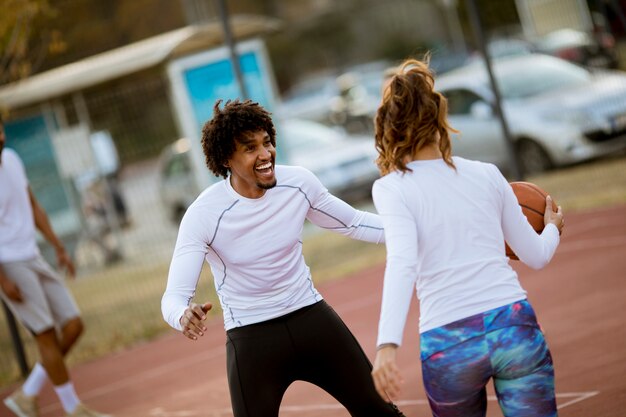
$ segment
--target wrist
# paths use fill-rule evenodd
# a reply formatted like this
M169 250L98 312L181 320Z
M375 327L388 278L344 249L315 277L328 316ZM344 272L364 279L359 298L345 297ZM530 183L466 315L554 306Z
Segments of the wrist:
M377 351L379 351L383 349L390 348L397 349L398 347L398 345L394 343L384 343L377 346Z

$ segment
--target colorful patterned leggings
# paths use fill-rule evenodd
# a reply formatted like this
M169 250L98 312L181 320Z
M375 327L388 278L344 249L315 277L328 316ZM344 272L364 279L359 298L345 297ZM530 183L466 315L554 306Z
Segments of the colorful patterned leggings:
M420 335L421 355L424 385L434 417L485 417L487 404L486 385L492 377L499 404L505 417L552 417L557 415L554 391L554 371L551 355L530 303L524 300L478 314L425 332Z

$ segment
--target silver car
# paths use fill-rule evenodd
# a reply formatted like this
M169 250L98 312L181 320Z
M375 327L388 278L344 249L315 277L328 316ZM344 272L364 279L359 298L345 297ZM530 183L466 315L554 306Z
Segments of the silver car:
M538 54L529 54L494 60L494 71L502 98L503 109L512 135L519 160L525 173L533 173L606 155L626 149L626 73L615 71L590 71L555 57ZM508 165L505 141L501 126L493 110L494 96L489 83L485 65L480 61L470 65L437 77L435 87L447 97L449 106L449 119L452 126L460 131L460 135L453 140L453 154L465 157L494 163L506 172Z
M332 194L349 202L354 203L370 198L372 184L380 176L375 163L376 153L372 138L347 134L342 130L330 128L324 125L306 120L290 119L277 122L277 147L285 164L302 166L312 171ZM188 138L182 138L167 147L162 153L160 163L160 188L161 200L173 221L179 222L188 207L201 191L194 177L190 155L191 147ZM220 180L207 172L213 182Z
M166 209L167 213L174 222L179 223L186 210L199 194L200 188L194 175L190 154L191 146L189 139L185 138L181 138L165 148L162 152L159 164L160 168L159 190L162 203ZM216 182L218 178L210 174L211 182Z
M306 120L290 119L279 122L277 137L277 147L285 153L287 164L302 166L312 171L332 194L349 202L354 202L371 197L371 188L374 181L380 176L375 163L377 155L372 137L348 134L341 129L328 127L322 124Z

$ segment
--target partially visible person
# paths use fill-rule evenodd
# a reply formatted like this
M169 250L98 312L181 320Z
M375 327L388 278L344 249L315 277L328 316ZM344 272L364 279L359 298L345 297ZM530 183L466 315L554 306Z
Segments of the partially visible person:
M107 191L110 196L117 221L122 229L130 228L132 224L126 202L120 189L120 186L118 180L118 174L106 176L103 179L106 185Z
M101 191L100 183L94 182L85 188L81 195L83 213L85 221L85 234L89 242L93 243L102 253L105 265L109 265L124 259L116 243L112 241L113 229L107 211L106 203Z
M17 153L11 149L4 149L6 139L3 122L0 118L0 296L23 326L32 333L40 354L40 362L36 363L23 385L4 400L4 404L18 417L39 417L37 398L46 381L50 380L67 416L76 417L106 417L106 415L91 410L81 403L69 375L64 358L84 330L76 303L59 274L52 269L39 253L36 240L37 228L55 249L59 267L65 270L70 277L74 276L74 265L63 245L54 232L49 222L47 215L36 199L29 186L24 167Z
M494 165L451 156L450 126L447 121L447 101L434 87L434 78L426 62L408 60L386 81L382 101L377 113L375 142L379 155L377 163L383 177L373 185L373 199L384 225L387 249L387 257L375 362L372 375L379 394L384 398L397 398L402 378L396 362L396 352L401 343L412 293L416 292L420 305L420 345L423 382L434 417L485 417L487 405L486 385L492 379L504 417L545 417L557 415L554 388L554 372L552 358L530 302L505 254L505 239L524 263L534 268L542 268L549 263L559 243L559 233L564 224L561 207L554 213L550 197L546 200L545 229L539 236L526 219L508 182Z
M182 220L170 268L166 290L162 299L162 311L165 320L189 339L196 340L206 333L205 319L212 303L197 304L192 302L204 260L210 265L222 309L226 332L227 372L234 417L277 417L283 396L292 381L303 380L316 385L334 397L355 417L403 416L394 405L379 397L370 376L371 364L355 337L337 314L316 289L302 253L302 231L307 219L318 226L360 240L378 243L383 242L383 231L378 216L354 208L332 195L311 172L301 167L276 165L276 133L270 114L257 103L250 101L229 101L220 109L220 100L215 104L213 118L204 125L202 140L203 150L209 168L215 175L225 177L201 193L188 209Z

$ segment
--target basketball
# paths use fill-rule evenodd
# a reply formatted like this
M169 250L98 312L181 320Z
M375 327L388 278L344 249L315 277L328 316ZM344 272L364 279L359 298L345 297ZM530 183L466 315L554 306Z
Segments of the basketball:
M544 215L546 204L546 198L548 194L538 186L532 183L519 181L521 182L511 182L510 184L515 194L524 214L533 228L537 233L541 233L544 228ZM518 260L518 258L510 247L505 242L506 248L506 255L513 260ZM557 211L557 206L553 199L553 210Z

